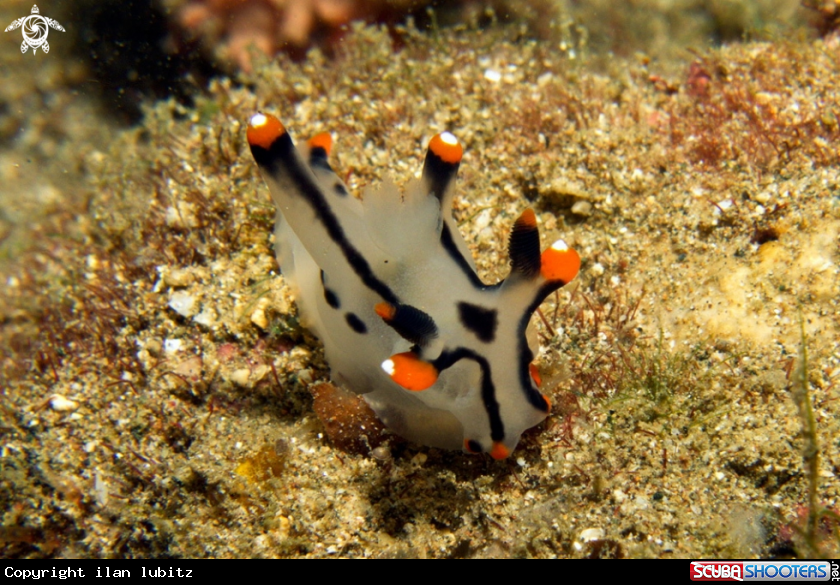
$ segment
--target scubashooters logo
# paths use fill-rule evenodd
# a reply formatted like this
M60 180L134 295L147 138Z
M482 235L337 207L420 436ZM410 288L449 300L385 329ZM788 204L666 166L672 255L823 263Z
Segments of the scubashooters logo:
M836 570L836 562L820 561L692 561L690 569L690 580L695 581L822 581L835 580Z
M4 32L8 32L22 27L23 41L21 48L21 52L25 54L30 46L33 50L33 56L40 47L46 55L50 49L47 39L50 27L61 32L65 32L65 30L56 20L46 17L40 15L37 5L33 5L30 16L20 18L14 21L6 28Z

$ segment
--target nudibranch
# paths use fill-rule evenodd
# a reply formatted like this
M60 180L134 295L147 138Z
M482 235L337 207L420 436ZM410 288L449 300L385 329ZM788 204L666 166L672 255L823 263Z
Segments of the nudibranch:
M246 135L254 158L277 207L275 249L282 274L292 288L305 325L322 340L333 381L363 396L388 428L407 439L429 446L489 454L498 460L513 452L523 431L543 421L550 411L550 400L539 391L539 377L532 363L534 352L525 333L533 313L549 294L573 280L580 269L580 256L560 239L542 253L535 212L527 208L513 224L508 247L511 269L507 279L488 286L477 276L473 260L452 216L453 186L464 150L449 131L435 135L429 143L421 178L410 183L402 197L392 184L359 198L352 196L327 162L333 141L328 133L317 134L298 150L279 118L260 112L251 117Z

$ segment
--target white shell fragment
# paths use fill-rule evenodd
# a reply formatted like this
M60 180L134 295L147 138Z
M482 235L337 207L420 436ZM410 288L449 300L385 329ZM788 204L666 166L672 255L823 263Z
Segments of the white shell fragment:
M67 412L75 410L79 407L79 403L73 400L67 398L59 394L53 394L49 400L49 405L53 410L61 412Z
M190 293L183 291L176 291L171 294L168 306L174 311L183 317L190 318L198 312L198 304L195 297Z
M589 201L583 200L579 200L572 205L571 212L575 215L586 217L591 216L593 207Z

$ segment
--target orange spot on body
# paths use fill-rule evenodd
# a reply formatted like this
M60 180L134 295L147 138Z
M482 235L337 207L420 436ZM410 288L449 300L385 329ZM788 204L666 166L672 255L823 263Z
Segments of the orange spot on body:
M463 148L454 136L448 132L443 132L433 137L429 145L429 150L447 163L456 164L461 161L463 153Z
M309 148L323 148L328 155L330 154L332 146L333 141L331 136L329 132L324 132L316 135L309 139L308 144Z
M265 149L269 149L276 139L286 133L286 129L276 116L259 113L251 117L247 131L247 137L248 141L251 146L258 146Z
M561 281L564 283L568 283L576 277L579 271L581 263L580 257L576 251L568 247L562 240L558 240L552 246L542 253L541 260L541 274L546 280L553 281Z
M496 460L506 459L510 454L510 452L502 443L498 442L494 442L493 446L490 452L491 457Z
M392 380L403 388L412 391L419 391L426 390L434 384L438 377L438 371L431 363L423 361L414 352L410 351L393 355L382 364L382 369L389 374Z
M374 309L377 315L381 317L383 320L388 321L392 320L396 312L396 308L389 303L385 302L380 302L375 305Z

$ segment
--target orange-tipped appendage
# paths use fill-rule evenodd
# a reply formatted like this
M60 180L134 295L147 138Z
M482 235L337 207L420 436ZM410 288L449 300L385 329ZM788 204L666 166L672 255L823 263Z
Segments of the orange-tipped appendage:
M387 322L388 321L392 320L396 312L396 308L392 304L385 302L380 302L375 305L374 309L377 315Z
M461 161L463 153L463 149L455 136L448 132L443 132L433 137L429 145L429 150L445 162L452 164L456 164Z
M323 148L328 155L330 154L333 142L332 137L329 132L323 132L316 135L309 139L308 144L309 148Z
M565 283L571 282L577 275L580 269L581 261L578 253L561 240L558 240L549 248L542 253L541 260L541 274L546 280L553 281L561 281Z
M498 442L494 442L493 446L490 452L491 457L496 460L506 459L510 454L510 452L502 443Z
M537 222L535 212L530 208L526 208L522 213L515 222L515 227L533 229L537 227Z
M382 369L388 374L395 383L410 391L422 391L427 389L435 383L438 377L438 371L431 363L423 361L413 352L404 352L392 356L381 364Z
M269 149L276 139L285 134L286 130L278 118L268 114L258 113L251 117L247 131L247 138L250 145L254 146L258 146L265 149Z

